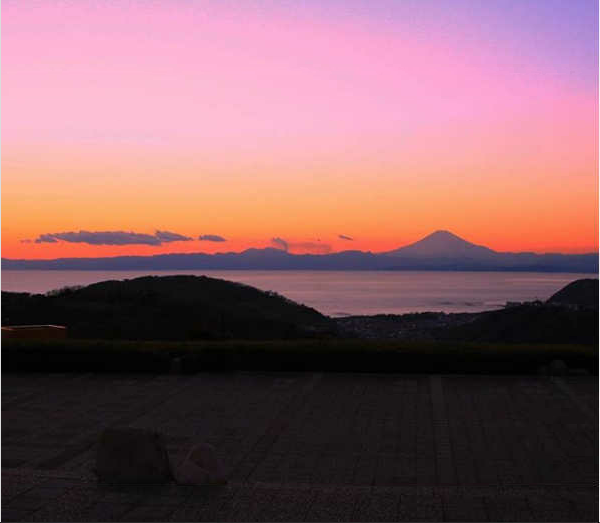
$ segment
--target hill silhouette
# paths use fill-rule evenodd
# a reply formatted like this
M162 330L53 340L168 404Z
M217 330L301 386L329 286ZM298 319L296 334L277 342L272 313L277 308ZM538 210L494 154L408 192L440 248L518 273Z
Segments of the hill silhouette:
M438 331L435 336L441 339L481 342L526 343L569 343L598 345L598 279L581 279L570 283L557 292L546 302L532 302L493 311L479 313L472 322Z
M599 291L599 279L581 279L572 282L553 295L548 299L548 303L576 306L594 309L598 309Z
M160 340L229 339L283 339L328 336L335 328L333 322L313 309L296 303L274 293L266 292L241 284L202 276L149 276L123 281L107 281L76 289L66 289L43 295L2 292L2 324L60 324L68 327L70 337L104 339Z
M436 338L442 340L500 343L554 343L598 345L598 316L596 311L590 310L575 310L550 306L542 304L526 304L520 306L494 311L480 313L476 319L470 323L438 332Z

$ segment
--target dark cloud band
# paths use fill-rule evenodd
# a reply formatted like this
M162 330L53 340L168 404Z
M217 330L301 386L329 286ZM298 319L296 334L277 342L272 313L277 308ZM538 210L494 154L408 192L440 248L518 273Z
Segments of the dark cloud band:
M219 242L223 242L227 241L224 237L217 235L210 234L207 234L203 235L199 235L198 240L202 241Z
M153 235L149 234L121 231L86 231L82 230L77 232L66 232L41 234L38 238L33 241L36 243L56 243L60 241L71 243L83 243L91 245L147 245L158 246L167 243L179 241L191 241L192 238L168 231L158 231Z

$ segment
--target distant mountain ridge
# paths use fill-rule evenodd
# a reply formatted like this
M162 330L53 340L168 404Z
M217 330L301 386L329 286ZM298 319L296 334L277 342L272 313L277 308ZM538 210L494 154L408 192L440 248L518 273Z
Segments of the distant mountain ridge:
M447 231L437 231L414 243L388 252L376 253L351 250L327 254L293 254L283 250L271 248L259 249L253 248L237 253L232 252L211 254L199 253L164 254L149 256L126 256L95 258L62 258L50 260L32 260L2 259L2 269L7 270L436 270L565 272L598 273L598 253L578 254L547 254L498 252L483 246L473 244Z

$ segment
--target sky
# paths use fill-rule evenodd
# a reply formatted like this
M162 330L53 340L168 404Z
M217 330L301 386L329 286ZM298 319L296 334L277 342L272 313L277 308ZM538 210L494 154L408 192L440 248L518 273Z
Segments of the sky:
M2 4L1 221L3 258L46 258L182 252L225 252L268 246L298 252L322 253L351 249L382 251L405 245L441 228L499 251L590 252L598 250L598 3L594 0L561 1L549 0L402 0L208 1L6 0Z

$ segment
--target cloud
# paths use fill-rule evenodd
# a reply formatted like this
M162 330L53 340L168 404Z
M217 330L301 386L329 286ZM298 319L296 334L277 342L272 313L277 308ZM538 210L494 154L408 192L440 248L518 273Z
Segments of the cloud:
M156 237L163 242L186 241L190 241L193 239L190 237L184 236L177 233L167 231L163 231L157 230L155 234Z
M288 242L283 239L278 237L275 237L271 239L271 244L275 246L277 248L281 249L285 251L288 251L289 247Z
M86 231L82 230L77 232L66 232L41 234L35 241L35 243L56 243L60 241L71 243L85 243L91 245L146 245L159 246L165 243L180 241L189 241L193 239L170 231L158 231L153 235L149 234L121 231Z
M327 254L332 250L330 245L321 243L319 241L315 242L311 241L301 242L289 242L282 238L278 237L271 238L271 244L276 247L287 252L290 251L302 251L303 253L320 254Z
M204 241L219 242L223 242L227 241L224 237L217 235L210 234L206 234L204 235L200 235L197 240Z
M33 241L36 243L57 243L58 241L54 236L53 234L43 234Z
M339 234L338 237L339 238L343 240L352 241L354 240L354 238L341 234Z

